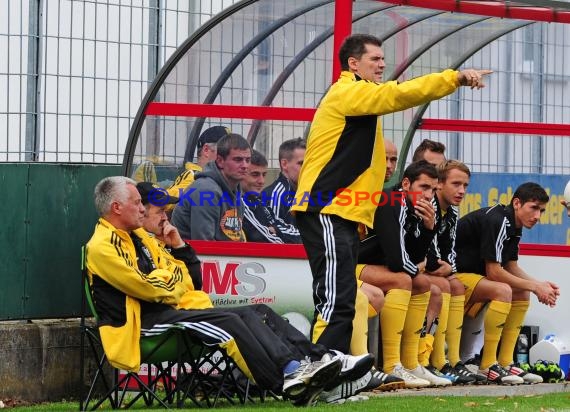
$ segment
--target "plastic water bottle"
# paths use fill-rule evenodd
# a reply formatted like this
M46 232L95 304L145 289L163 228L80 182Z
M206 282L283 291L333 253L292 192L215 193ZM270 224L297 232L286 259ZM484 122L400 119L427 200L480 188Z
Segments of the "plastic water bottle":
M516 362L520 365L524 364L529 362L529 349L528 338L526 334L520 334L517 341L516 348Z

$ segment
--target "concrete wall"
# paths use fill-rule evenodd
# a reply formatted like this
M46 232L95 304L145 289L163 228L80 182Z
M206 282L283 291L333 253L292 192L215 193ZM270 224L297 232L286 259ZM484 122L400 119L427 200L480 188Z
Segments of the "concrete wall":
M32 402L47 401L59 401L63 399L79 399L80 331L78 320L52 320L48 321L18 322L0 322L0 399L20 399Z

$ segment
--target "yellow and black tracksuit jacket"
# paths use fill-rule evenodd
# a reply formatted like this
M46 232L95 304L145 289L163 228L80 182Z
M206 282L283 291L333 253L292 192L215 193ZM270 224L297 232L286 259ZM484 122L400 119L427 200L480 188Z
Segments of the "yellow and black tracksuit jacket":
M446 70L440 73L430 74L400 83L393 81L379 83L363 80L351 72L343 71L339 79L329 90L322 100L313 120L307 142L307 148L292 211L306 211L337 215L347 220L359 222L372 227L376 205L372 198L372 194L381 190L386 168L384 145L380 122L378 116L414 107L445 96L455 91L459 86L456 70Z
M173 182L166 190L170 196L179 197L184 190L194 182L195 178L195 174L202 171L202 167L198 165L193 163L187 162L185 165L185 170L177 176ZM175 205L169 205L171 210Z
M140 238L150 253L155 269L146 275L138 269L135 246L129 234L116 228L103 218L98 221L93 235L87 245L86 262L90 284L92 285L94 303L99 315L98 324L103 346L110 363L116 367L135 372L140 366L141 305L138 299L166 304L178 309L198 309L211 308L212 304L207 294L195 290L185 264L171 255L152 237L143 229L137 229L133 233Z

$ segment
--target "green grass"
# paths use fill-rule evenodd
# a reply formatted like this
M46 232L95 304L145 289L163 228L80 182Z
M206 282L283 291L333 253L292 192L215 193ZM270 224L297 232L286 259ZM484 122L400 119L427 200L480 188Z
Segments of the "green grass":
M483 397L479 396L399 396L381 395L372 397L367 401L355 402L348 402L342 405L328 405L320 403L310 409L311 412L330 411L338 412L349 411L367 412L390 411L404 412L409 411L491 411L536 411L540 412L553 411L570 411L570 392L560 393L520 396ZM265 412L277 412L300 411L287 402L273 401L262 403L230 406L227 402L220 402L214 411L225 411L256 412L261 409ZM78 402L62 402L12 408L17 412L32 411L44 411L49 412L78 410ZM138 405L134 409L147 411L158 410ZM187 403L188 409L198 409Z

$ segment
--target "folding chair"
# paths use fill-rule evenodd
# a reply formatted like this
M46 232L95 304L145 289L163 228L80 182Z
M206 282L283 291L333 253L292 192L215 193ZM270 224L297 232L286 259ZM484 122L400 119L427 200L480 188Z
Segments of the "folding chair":
M94 410L99 408L107 399L113 409L122 408L128 408L142 398L147 405L151 405L155 400L161 406L166 408L173 402L176 391L175 380L172 374L173 366L180 363L188 350L185 346L187 341L182 330L171 329L157 336L142 337L140 342L141 352L141 364L147 366L147 374L127 372L121 375L119 370L111 367L104 352L97 326L88 324L85 318L87 305L96 321L97 313L93 303L85 266L85 248L82 247L82 295L81 342L80 377L82 391L84 386L86 359L85 351L87 346L95 362L95 371L86 396L81 396L80 405L80 410ZM127 392L135 390L137 394L130 398L126 397ZM90 407L95 395L101 395L94 405ZM159 389L165 393L159 395Z
M157 336L144 336L140 337L141 361L141 370L146 366L146 375L140 372L126 372L122 374L108 363L96 324L89 324L85 317L88 307L93 317L97 320L97 314L93 301L85 264L85 247L82 247L82 293L80 381L81 388L80 411L96 410L107 400L113 409L125 409L130 407L141 398L148 407L156 401L162 408L169 408L175 402L177 407L182 408L186 399L201 407L214 407L220 397L227 399L230 403L234 404L234 396L237 396L240 403L244 403L247 397L239 387L232 371L238 368L225 352L217 347L211 347L204 344L183 327L173 327ZM94 364L94 372L91 377L88 391L84 397L87 350ZM127 392L135 391L133 397L126 397Z

